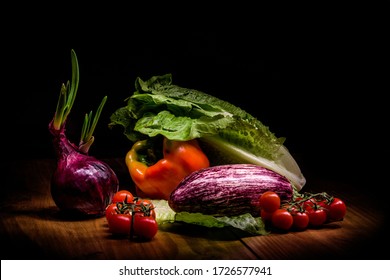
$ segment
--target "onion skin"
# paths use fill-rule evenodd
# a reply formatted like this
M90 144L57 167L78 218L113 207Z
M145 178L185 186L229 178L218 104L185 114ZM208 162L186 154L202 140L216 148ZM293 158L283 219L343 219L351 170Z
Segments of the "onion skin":
M51 184L51 194L54 201L58 208L65 213L74 216L103 216L106 208L112 200L113 196L119 189L119 181L115 173L108 164L93 157L80 152L77 147L66 139L63 127L59 131L49 128L50 132L54 135L53 141L54 147L57 154L57 167L52 177Z

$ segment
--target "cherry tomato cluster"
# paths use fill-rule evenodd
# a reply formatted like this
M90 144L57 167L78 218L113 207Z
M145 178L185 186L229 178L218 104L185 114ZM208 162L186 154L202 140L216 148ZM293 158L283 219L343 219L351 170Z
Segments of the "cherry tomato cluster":
M129 239L137 238L145 240L150 240L155 236L158 230L158 225L156 221L156 215L153 203L149 200L136 197L130 192L126 190L119 190L114 196L111 203L107 206L105 214L109 229L110 232L115 235L131 237Z
M300 231L310 227L319 227L326 223L343 220L345 216L347 208L345 203L339 198L331 196L324 192L315 194L309 193L299 194L295 194L292 200L286 203L282 203L278 193L271 191L267 191L261 195L259 199L260 211L260 215L266 225L270 225L274 228L284 231L292 230L296 230Z

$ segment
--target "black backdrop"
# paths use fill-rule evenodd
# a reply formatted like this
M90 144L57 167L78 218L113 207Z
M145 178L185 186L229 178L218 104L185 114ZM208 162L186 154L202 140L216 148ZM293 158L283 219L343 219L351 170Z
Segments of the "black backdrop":
M363 185L371 182L371 174L385 171L385 158L389 156L387 141L388 114L385 99L388 93L385 49L385 38L381 32L385 19L361 8L356 12L346 8L341 11L330 9L319 14L318 9L285 18L281 15L265 19L266 11L254 11L249 7L227 13L223 11L195 10L190 6L179 11L163 12L156 9L154 13L138 8L97 13L90 9L82 11L73 6L67 14L60 7L38 13L13 9L15 15L4 29L2 42L3 56L2 118L3 122L2 137L9 158L49 158L54 157L48 125L53 116L61 84L71 78L71 64L70 49L76 50L80 67L80 88L67 125L68 137L77 142L84 113L96 109L104 94L109 96L95 132L96 140L89 153L98 157L123 157L129 148L129 143L121 131L108 129L109 116L118 108L125 105L124 101L133 91L136 77L147 79L155 75L172 73L174 84L203 91L229 101L256 116L279 137L286 137L286 145L302 166L303 172L331 178L355 180Z

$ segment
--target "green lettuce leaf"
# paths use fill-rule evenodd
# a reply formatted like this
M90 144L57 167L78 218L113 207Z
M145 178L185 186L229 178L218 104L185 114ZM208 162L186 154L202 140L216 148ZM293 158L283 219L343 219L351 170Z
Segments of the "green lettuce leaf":
M210 215L206 215L199 213L180 212L178 213L174 212L169 206L167 200L152 200L153 205L155 206L156 212L156 220L159 224L180 222L184 223L193 224L206 227L213 228L233 227L237 229L241 230L252 235L266 235L270 233L265 229L265 225L260 217L254 217L248 213L236 216L226 217L228 216L219 217L215 217Z

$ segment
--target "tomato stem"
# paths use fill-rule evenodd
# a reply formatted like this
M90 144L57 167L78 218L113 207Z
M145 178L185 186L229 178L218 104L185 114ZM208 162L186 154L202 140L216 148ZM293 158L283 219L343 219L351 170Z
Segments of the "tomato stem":
M306 192L302 194L301 195L298 191L294 191L292 200L288 203L285 204L289 205L286 209L291 212L294 209L298 209L298 211L303 212L305 211L304 204L304 202L309 201L313 202L313 206L316 210L317 209L322 207L316 202L324 201L325 200L328 205L333 201L334 197L325 192L315 193Z
M135 212L133 208L131 214L132 218L131 216L130 231L130 237L129 235L130 240L133 239L134 235L134 226L135 214L134 216Z

